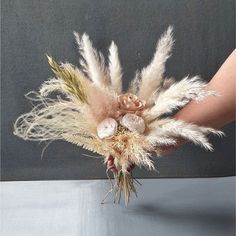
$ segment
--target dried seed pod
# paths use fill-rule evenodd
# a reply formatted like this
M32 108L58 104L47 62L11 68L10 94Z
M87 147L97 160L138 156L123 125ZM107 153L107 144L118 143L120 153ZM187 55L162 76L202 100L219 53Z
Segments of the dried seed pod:
M112 118L107 118L103 120L97 127L97 134L100 139L110 138L114 136L116 134L117 130L118 124L116 120Z
M144 133L145 129L145 123L142 117L138 116L134 114L127 114L123 116L121 120L121 124L125 127L129 129L131 131L135 131L141 134Z

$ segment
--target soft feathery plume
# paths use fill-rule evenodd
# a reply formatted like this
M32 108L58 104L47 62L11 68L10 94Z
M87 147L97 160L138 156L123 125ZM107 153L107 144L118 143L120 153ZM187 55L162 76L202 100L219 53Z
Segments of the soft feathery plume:
M104 64L104 60L102 54L97 52L93 47L91 42L87 34L83 34L81 39L78 33L74 32L75 38L79 48L81 56L82 56L84 60L84 64L83 62L82 65L92 81L98 86L103 86L108 84L107 77L106 69Z
M152 160L151 159L151 154L147 152L147 151L142 148L142 146L137 146L133 147L137 150L134 151L134 153L132 156L132 152L128 154L128 150L124 150L124 156L126 152L129 156L128 160L130 160L130 163L127 164L129 165L127 166L124 166L123 171L126 169L127 171L127 167L129 167L130 164L131 163L133 163L138 166L141 167L145 167L149 170L155 170L155 168ZM125 159L124 160L125 162Z
M173 78L165 78L163 81L163 83L161 87L162 92L163 90L167 90L169 87L175 83L175 79Z
M163 93L164 91L168 89L176 82L174 78L167 78L163 79L162 85L159 85L161 86L157 89L156 90L151 96L150 100L149 98L148 106L150 107L154 105L155 104L155 100L157 99L159 95Z
M158 89L162 82L164 71L165 73L165 64L167 60L170 56L171 55L171 51L174 41L172 35L173 27L169 26L167 30L162 36L158 42L157 44L156 51L152 60L150 64L145 68L141 71L141 80L140 89L138 94L141 99L148 100L155 91L157 89Z
M115 93L114 93L106 87L100 88L102 87L90 86L88 89L87 93L88 97L88 102L89 104L87 112L85 112L85 116L87 114L89 120L89 117L93 119L96 124L100 123L103 120L108 117L115 118L116 120L118 113L117 114L118 106L118 101Z
M139 88L141 81L140 76L140 72L138 71L136 71L134 79L131 81L128 89L128 92L134 94L138 94Z
M32 92L26 96L34 103L37 103L31 111L18 117L18 118L14 124L14 134L26 140L36 141L40 141L55 140L63 139L63 134L67 133L71 134L78 133L82 135L87 134L87 130L85 126L85 121L82 116L80 108L74 102L63 100L59 98L55 99L44 98L39 94L35 92Z
M112 41L111 45L109 49L109 70L111 82L111 86L114 90L116 92L119 94L122 92L122 71L119 59L118 53L118 49L115 43Z
M102 141L97 138L94 136L85 136L73 134L63 134L63 138L67 141L71 143L82 147L92 152L97 153L103 156L106 156L109 152L109 151L102 142Z
M161 137L163 136L176 138L181 137L192 142L197 145L199 145L206 149L206 150L213 151L212 145L209 142L206 136L206 135L210 133L210 132L217 135L222 135L222 132L211 128L210 129L206 127L197 126L197 125L184 122L184 121L172 119L162 119L164 120L159 120L154 122L150 124L150 128L153 129L148 136L148 138L152 136L153 137Z
M213 128L198 126L202 133L204 133L206 135L211 134L215 135L219 137L221 137L225 136L225 133L223 131L217 130Z
M174 139L176 138L167 137L169 136L162 134L163 135L157 134L159 133L155 130L153 131L152 131L148 134L147 138L148 142L150 142L154 147L158 145L161 146L175 145L178 142Z
M86 76L88 80L93 81L91 77L90 79L91 75L90 72L88 70L88 66L86 60L84 56L84 51L82 47L83 45L82 46L82 41L80 35L76 32L74 31L75 40L77 44L79 52L81 56L79 59L79 63L83 72Z
M65 91L65 93L66 93L65 89L63 87L65 86L63 82L64 81L61 81L55 78L51 78L48 80L43 82L43 83L40 88L39 92L41 95L41 96L45 97L49 95L53 92L58 91L61 93L63 92L61 91Z
M152 149L152 144L148 143L144 136L140 135L135 132L125 131L113 138L113 143L111 148L117 150L116 157L118 154L118 158L120 165L121 165L123 170L131 163L133 163L138 166L144 166L151 170L155 169L153 162L150 158L150 154L146 151ZM120 156L119 153L123 153Z
M205 82L201 81L201 80L198 76L194 76L196 77L190 78L186 77L179 82L177 82L172 85L166 90L157 96L156 100L155 101L155 105L144 113L146 120L150 122L161 116L161 115L170 113L175 110L181 108L186 105L189 101L194 100L199 101L210 95L217 95L216 91L208 90Z

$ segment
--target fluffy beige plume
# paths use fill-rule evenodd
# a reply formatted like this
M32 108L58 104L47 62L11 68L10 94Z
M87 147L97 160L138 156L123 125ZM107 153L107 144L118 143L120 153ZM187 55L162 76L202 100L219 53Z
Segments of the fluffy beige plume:
M50 79L44 82L43 83L40 88L39 93L44 97L48 96L49 95L53 92L56 91L61 91L59 92L65 91L65 93L67 93L64 87L65 86L63 81L59 80L56 78L50 78Z
M138 94L139 89L141 81L140 78L140 72L138 71L136 71L134 79L131 81L128 89L128 93L137 94Z
M122 90L122 70L119 59L118 53L118 49L115 43L112 41L111 45L109 49L109 70L111 82L111 86L114 90L115 91L119 94L121 94Z
M104 62L104 58L102 54L97 52L93 47L88 35L87 34L83 34L81 39L78 33L74 32L75 38L79 48L81 56L84 58L81 62L81 66L82 66L89 77L97 86L103 86L108 84L108 78L105 65Z
M116 94L111 91L108 87L98 87L93 85L89 87L87 91L88 101L89 105L87 109L89 109L83 114L87 115L88 119L92 118L93 122L95 122L96 125L106 118L109 117L116 119L118 118L117 115L118 115L117 110L118 112L118 102Z
M161 90L166 90L167 89L176 82L174 78L165 78L163 81L163 82Z
M110 145L111 148L109 149L114 151L113 155L116 156L119 161L119 165L121 165L123 170L127 169L127 168L132 163L140 167L143 166L151 170L155 169L153 162L150 158L150 154L146 151L152 149L152 145L145 139L145 137L135 132L125 131L121 131L123 132L118 132L118 134L111 139Z
M82 147L92 152L97 153L103 156L104 156L108 155L109 151L106 147L107 146L103 145L102 141L97 138L93 136L87 136L72 134L63 134L63 137L66 141L71 143Z
M172 36L172 32L173 30L172 26L169 26L167 30L162 36L158 42L157 44L156 51L152 60L150 64L145 68L141 71L141 83L140 85L139 96L141 99L148 100L153 93L158 89L161 84L165 70L165 64L167 60L170 56L171 55L171 51L174 41Z
M197 145L199 145L206 149L206 150L213 151L213 147L212 146L209 142L206 136L207 134L211 133L220 136L224 135L225 134L221 131L220 131L210 128L198 126L194 124L187 123L183 121L179 120L171 119L162 119L164 120L159 120L154 122L150 124L150 128L153 129L148 135L147 138L150 142L155 143L156 141L156 145L163 145L158 143L158 139L161 138L165 137L170 138L174 138L183 137L183 138L192 142Z
M150 122L154 120L162 115L167 113L171 113L172 111L182 107L186 105L189 101L193 100L197 100L198 101L203 99L207 96L212 95L216 95L218 94L214 91L210 90L207 89L206 84L205 82L201 81L201 80L198 76L194 76L196 77L190 78L186 77L179 82L177 82L172 85L158 96L155 101L155 105L144 113L144 118L145 116L146 120Z
M99 153L104 156L111 154L115 156L117 161L117 164L125 173L130 164L134 164L140 167L144 166L145 167L150 170L155 169L153 162L150 158L150 154L146 150L151 150L151 146L149 142L142 136L134 132L125 131L120 133L119 133L111 139L107 139L101 140L95 135L85 136L69 134L64 134L63 136L67 141L77 145L82 146L88 150Z
M53 99L45 98L35 92L32 92L26 97L36 104L32 110L28 113L22 115L18 117L14 124L14 134L26 140L38 141L42 141L63 139L63 134L73 134L88 135L86 127L86 123L82 116L80 108L77 104L71 101L62 100L61 98Z
M175 145L177 143L175 139L176 138L170 137L169 137L163 133L161 134L159 134L157 130L153 130L155 131L152 131L148 134L146 140L147 138L147 141L151 143L154 147L161 146Z

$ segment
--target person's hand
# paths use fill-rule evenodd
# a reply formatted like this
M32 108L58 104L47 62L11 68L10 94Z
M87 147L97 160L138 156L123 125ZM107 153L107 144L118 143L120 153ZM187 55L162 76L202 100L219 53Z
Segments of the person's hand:
M112 171L113 173L117 173L118 171L114 163L114 157L111 155L109 155L106 159L106 163L105 161L108 170ZM131 164L127 169L128 172L130 172L134 169L135 165L136 164Z
M114 159L112 155L108 155L110 156L106 157L106 159L105 163L107 167L107 170L109 170L113 172L113 173L117 173L118 171L115 166L114 163Z

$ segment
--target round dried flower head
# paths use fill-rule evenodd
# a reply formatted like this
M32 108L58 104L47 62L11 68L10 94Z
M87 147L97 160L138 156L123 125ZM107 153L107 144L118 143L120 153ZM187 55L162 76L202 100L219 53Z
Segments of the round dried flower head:
M118 96L119 112L122 116L122 114L131 113L135 113L141 111L143 111L145 109L146 103L144 100L139 99L136 95L129 93L125 94L123 94Z
M116 134L118 125L117 121L112 118L107 118L103 120L97 127L97 134L100 139L110 138L114 136Z
M121 124L125 127L127 128L131 131L135 131L141 134L144 133L145 129L145 123L143 119L141 119L143 118L134 114L127 114L123 116L121 120Z

